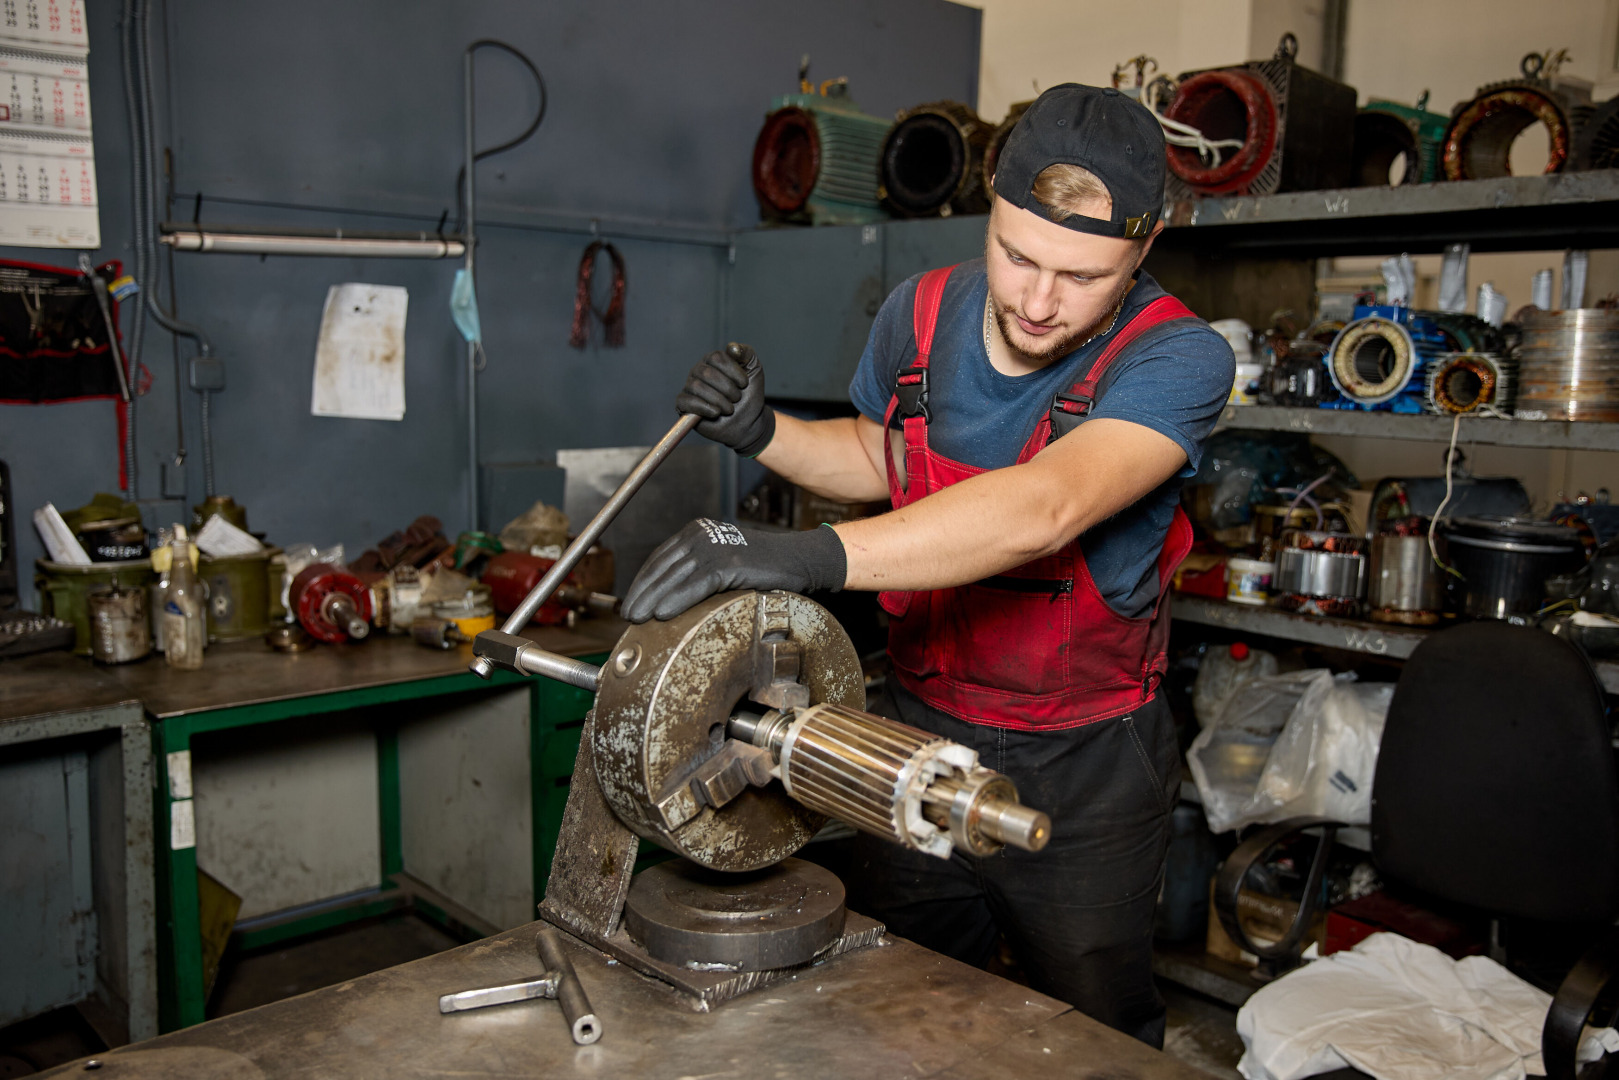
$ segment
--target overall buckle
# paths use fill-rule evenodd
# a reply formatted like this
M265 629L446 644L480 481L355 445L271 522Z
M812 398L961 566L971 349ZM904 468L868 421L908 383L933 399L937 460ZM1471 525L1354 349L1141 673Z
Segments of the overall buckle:
M896 416L902 420L921 415L925 422L931 423L931 416L928 406L928 371L926 367L913 366L901 370L896 378L895 394L897 401Z
M1085 394L1073 394L1060 392L1055 394L1048 415L1050 423L1051 434L1048 443L1067 434L1079 426L1087 417L1094 403L1093 396Z

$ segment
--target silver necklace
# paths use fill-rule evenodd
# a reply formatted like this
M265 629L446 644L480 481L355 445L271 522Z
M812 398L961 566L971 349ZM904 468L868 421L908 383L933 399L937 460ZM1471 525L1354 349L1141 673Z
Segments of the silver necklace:
M991 296L986 291L986 298L983 327L983 342L987 357L992 357L991 340L991 328L994 322ZM1107 326L1089 337L1070 353L1081 351L1092 342L1112 331L1121 312L1125 297L1121 297L1112 314Z

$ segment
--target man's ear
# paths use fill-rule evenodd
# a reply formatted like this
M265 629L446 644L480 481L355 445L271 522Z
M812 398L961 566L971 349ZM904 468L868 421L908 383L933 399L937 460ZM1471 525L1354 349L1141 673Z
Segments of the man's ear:
M1150 250L1153 243L1165 227L1165 223L1160 219L1142 245L1135 266L1135 270L1139 270Z

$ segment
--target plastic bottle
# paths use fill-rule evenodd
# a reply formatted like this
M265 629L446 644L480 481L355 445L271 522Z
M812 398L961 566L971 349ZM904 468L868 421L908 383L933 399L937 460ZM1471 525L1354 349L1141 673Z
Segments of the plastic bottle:
M1212 646L1203 658L1193 685L1192 695L1194 712L1201 727L1207 727L1214 723L1226 704L1244 684L1260 676L1275 675L1279 669L1274 654L1265 651L1252 649L1245 642L1237 642L1228 647Z
M201 585L191 561L190 546L183 526L176 526L174 540L171 546L171 561L168 586L164 594L163 637L165 656L169 666L181 669L197 669L202 666L207 637L206 630L206 616Z

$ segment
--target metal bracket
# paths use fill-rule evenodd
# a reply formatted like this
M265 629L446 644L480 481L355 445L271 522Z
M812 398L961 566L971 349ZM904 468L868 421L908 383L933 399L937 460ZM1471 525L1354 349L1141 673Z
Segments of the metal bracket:
M801 683L803 650L800 644L791 640L790 605L787 593L767 592L758 596L756 641L754 649L754 684L751 694L752 700L775 709L803 708L810 704L808 687Z
M669 784L664 795L656 801L656 806L667 828L678 829L699 814L704 807L718 810L750 786L762 787L770 782L773 759L769 750L753 746L735 739L727 739L721 749Z
M772 778L773 757L768 749L752 746L735 739L728 739L720 751L693 770L689 786L693 794L702 805L717 809L727 804L749 786L764 787Z

